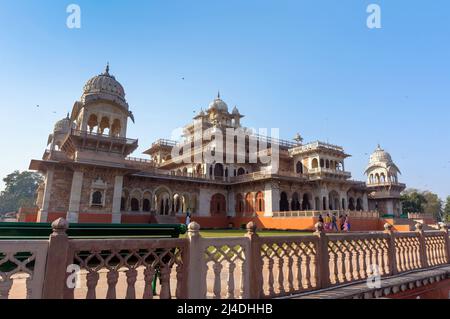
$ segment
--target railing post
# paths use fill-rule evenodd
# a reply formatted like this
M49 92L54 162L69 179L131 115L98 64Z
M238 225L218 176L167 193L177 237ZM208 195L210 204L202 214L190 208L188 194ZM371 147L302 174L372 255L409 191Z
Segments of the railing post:
M419 241L420 245L420 259L422 268L427 268L428 266L426 250L426 245L425 236L422 223L417 223L415 226Z
M323 289L331 286L330 277L329 263L328 242L328 237L325 232L323 224L319 222L315 226L316 231L315 234L318 238L317 261L317 272L318 288Z
M249 276L250 276L249 299L259 299L262 297L261 294L263 288L262 267L261 244L259 235L256 232L257 228L255 222L249 222L247 225L247 232L246 236L250 242L250 251L246 256L247 261L249 265L248 269L250 270Z
M439 223L439 225L440 230L444 233L445 238L446 252L446 259L447 263L450 263L450 246L449 231L448 226L444 223L443 222Z
M206 265L202 248L202 238L200 234L200 225L195 222L191 222L188 226L188 232L187 236L189 245L188 267L185 267L184 276L188 276L187 285L187 299L202 299L206 298L206 280L207 272Z
M389 235L388 242L388 250L389 270L389 275L392 276L398 274L396 255L395 239L395 235L393 231L393 227L391 224L387 223L384 226L385 231L384 232Z
M69 240L66 231L69 225L67 221L63 218L60 218L52 223L52 234L50 235L44 281L43 294L43 299L63 299L66 285L66 274L67 258L69 246Z

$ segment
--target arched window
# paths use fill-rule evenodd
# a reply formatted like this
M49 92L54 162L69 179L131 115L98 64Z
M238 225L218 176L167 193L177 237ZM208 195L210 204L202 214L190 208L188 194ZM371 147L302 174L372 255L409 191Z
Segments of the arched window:
M151 209L150 200L146 198L146 199L143 200L143 211L146 212L150 212Z
M222 164L219 163L215 165L214 170L214 176L217 177L223 177L224 175L224 169Z
M115 119L111 127L111 135L115 137L119 137L121 133L121 125L120 120L116 119Z
M255 209L254 208L254 198L252 193L248 193L246 196L245 201L245 213L248 214L253 214Z
M121 211L125 211L126 209L126 199L127 198L123 197L121 199Z
M314 169L318 168L318 161L315 157L312 161L312 169Z
M328 160L326 160L326 168L330 168L330 161Z
M215 215L226 215L226 199L224 195L220 194L216 194L212 196L210 206L210 213L212 216Z
M289 211L289 204L288 197L285 191L280 194L280 211Z
M95 131L95 127L96 129L98 126L98 119L96 115L95 114L91 114L89 117L87 124L89 132L91 133Z
M241 217L244 212L244 207L243 196L241 194L237 194L236 197L235 207L236 215Z
M302 206L302 210L307 211L307 210L311 210L311 205L310 203L308 194L304 194L303 197Z
M103 206L103 195L101 191L95 191L92 196L92 205L95 206Z
M350 198L349 201L348 209L352 211L356 210L355 209L355 203L354 198Z
M296 166L296 170L297 174L303 174L303 166L302 162L298 161L300 162L297 162Z
M134 212L136 212L140 210L139 205L139 200L135 198L132 198L130 204L131 202L131 210Z
M362 211L363 209L363 203L361 198L358 198L357 201L356 210L358 211Z
M325 164L324 159L320 159L320 167L323 168L324 168Z
M257 212L263 212L265 211L265 207L264 194L263 192L258 192L256 196L257 208L256 206Z
M300 209L300 205L299 196L297 192L296 192L292 194L291 209L293 211L299 211Z

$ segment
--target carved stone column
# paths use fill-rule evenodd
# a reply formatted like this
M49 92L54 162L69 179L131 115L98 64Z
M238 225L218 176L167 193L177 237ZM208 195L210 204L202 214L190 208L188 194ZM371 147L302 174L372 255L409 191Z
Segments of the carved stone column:
M117 176L115 177L114 190L113 196L112 213L112 223L115 224L120 224L121 222L121 202L123 186L123 176Z
M73 175L70 198L69 209L67 215L67 221L70 223L76 223L78 222L80 207L81 194L83 181L83 171L75 171Z
M37 222L44 223L48 222L48 211L49 207L52 188L54 172L54 168L49 168L47 171L45 181L45 186L42 204L42 206L38 213L37 220Z

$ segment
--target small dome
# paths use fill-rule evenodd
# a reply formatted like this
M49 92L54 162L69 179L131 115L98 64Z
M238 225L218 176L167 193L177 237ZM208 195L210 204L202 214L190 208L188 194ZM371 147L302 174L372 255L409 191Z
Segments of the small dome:
M393 161L391 155L380 147L380 145L378 145L377 149L374 151L370 157L369 165L366 169L365 173L367 174L372 170L378 168L384 168L389 171L395 172L401 174L401 172Z
M235 115L240 115L240 113L236 106L235 106L232 111L232 114Z
M217 97L214 101L209 104L209 110L215 109L219 111L228 112L228 106L220 97L220 92Z
M69 115L68 113L67 116L67 117L55 123L54 130L55 133L66 133L70 131L71 129L75 127L75 124L70 120Z
M107 65L105 72L99 75L95 76L89 80L87 82L84 87L84 96L94 94L100 94L104 93L105 94L112 95L119 98L124 101L125 99L125 92L123 87L115 78L115 77L109 74L109 65Z
M391 155L387 152L385 151L378 145L377 149L374 151L370 157L370 164L379 163L384 163L389 164L393 163Z

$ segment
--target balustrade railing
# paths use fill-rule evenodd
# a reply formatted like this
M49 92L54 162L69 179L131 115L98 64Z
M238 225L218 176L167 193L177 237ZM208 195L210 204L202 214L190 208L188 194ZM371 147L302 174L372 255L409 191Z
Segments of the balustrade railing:
M315 290L365 281L374 276L386 277L412 271L449 264L449 229L442 223L440 231L423 231L423 224L417 224L415 232L393 232L391 225L386 224L384 232L334 234L326 234L321 223L316 224L316 231L313 235L259 237L254 223L248 223L246 237L220 238L203 238L200 234L200 226L196 223L190 223L187 238L171 239L119 239L93 240L68 238L65 232L68 226L66 220L60 219L53 223L53 233L48 241L0 241L0 298L103 299L116 299L121 298L136 299L169 298L192 299L212 298L221 299L273 298L289 296Z

